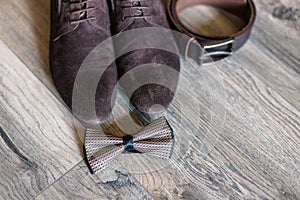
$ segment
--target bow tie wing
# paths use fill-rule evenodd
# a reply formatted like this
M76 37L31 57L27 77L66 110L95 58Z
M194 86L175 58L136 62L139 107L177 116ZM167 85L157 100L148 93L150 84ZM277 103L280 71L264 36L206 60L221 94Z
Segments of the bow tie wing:
M97 130L91 129L87 129L86 131L85 142L84 148L85 148L86 159L90 169L93 173L96 173L100 171L109 165L109 163L124 151L124 146L122 145L123 141L122 138L118 138L113 136L107 135L105 135Z
M156 139L144 141L140 141L135 143L135 149L140 152L144 154L162 158L166 159L171 157L171 155L173 147L173 142L171 137L168 138Z
M172 151L174 143L174 138L173 131L166 119L163 117L154 121L150 124L143 128L138 135L135 136L133 140L134 142L134 148L139 151L139 152L158 157L163 158L170 158Z

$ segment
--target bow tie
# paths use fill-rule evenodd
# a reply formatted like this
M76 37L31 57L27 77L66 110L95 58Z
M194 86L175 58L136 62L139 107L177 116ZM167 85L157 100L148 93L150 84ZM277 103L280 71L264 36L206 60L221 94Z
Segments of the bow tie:
M123 137L117 137L110 135L103 135L99 130L93 129L87 129L85 136L84 149L87 163L92 173L96 173L107 167L109 163L122 153L140 153L158 157L163 158L170 158L172 152L174 141L174 137L172 129L165 117L161 117L143 128L137 134L133 135L127 135Z

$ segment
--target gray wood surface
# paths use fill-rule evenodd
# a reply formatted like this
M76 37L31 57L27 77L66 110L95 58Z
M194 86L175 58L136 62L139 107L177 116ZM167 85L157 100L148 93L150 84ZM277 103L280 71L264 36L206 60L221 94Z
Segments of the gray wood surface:
M81 139L83 132L81 125L74 125L72 116L60 98L52 82L48 62L49 22L49 1L40 0L30 1L15 0L7 1L2 0L0 6L0 156L0 199L187 199L300 199L300 33L300 2L289 0L255 0L258 16L250 39L245 46L234 55L210 68L197 69L182 61L182 74L178 93L166 115L175 131L176 143L173 159L167 161L140 156L122 155L113 162L110 167L97 175L90 174L83 160ZM115 130L117 125L131 132L136 131L141 127L134 125L126 111L126 99L120 91L114 113L115 121L108 121L103 127ZM211 18L213 15L201 15L202 8L198 8L182 14L184 20L195 28L199 28L197 19L205 17ZM230 25L227 19L220 17L223 21L219 25ZM187 93L194 98L186 98ZM194 87L202 88L195 92ZM207 31L213 31L206 26ZM210 153L204 156L205 151Z
M145 199L143 200L153 199L147 191L131 176L121 171L115 171L111 169L106 169L105 173L101 175L92 175L87 168L84 162L82 162L77 165L68 173L46 190L36 197L37 200L52 199L92 199L90 200L99 199L137 199L135 200Z
M0 40L0 84L0 114L1 124L0 129L1 157L0 168L1 172L0 191L2 199L19 198L28 199L53 182L72 168L76 164L82 160L80 140L74 131L71 114L68 111L53 95L28 69Z

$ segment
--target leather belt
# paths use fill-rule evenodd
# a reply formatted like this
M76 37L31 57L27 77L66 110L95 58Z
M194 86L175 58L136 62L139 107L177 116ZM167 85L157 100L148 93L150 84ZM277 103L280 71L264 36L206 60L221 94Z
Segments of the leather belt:
M191 57L195 59L198 63L202 64L206 64L212 61L220 60L232 54L245 44L249 37L256 17L256 11L255 6L252 0L169 0L167 10L171 28L176 30L187 35L191 39L188 41L182 42L182 39L179 43L179 50L187 57ZM180 20L177 14L184 9L196 5L203 5L212 6L218 8L223 9L228 12L233 14L243 20L245 25L237 32L231 35L225 36L212 36L200 34L193 31L187 28ZM193 45L197 45L201 47L201 51L197 51L197 56L193 51L193 56L189 56ZM179 39L175 37L177 41Z

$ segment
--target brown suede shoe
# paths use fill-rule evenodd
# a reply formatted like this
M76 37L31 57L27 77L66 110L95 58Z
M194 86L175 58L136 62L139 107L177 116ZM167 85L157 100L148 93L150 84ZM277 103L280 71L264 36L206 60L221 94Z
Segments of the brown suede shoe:
M72 109L72 95L74 84L78 71L84 60L94 48L109 37L111 36L109 10L106 0L51 0L51 30L50 53L50 60L51 70L54 82L65 103ZM96 91L95 100L96 118L91 117L89 114L85 116L80 116L80 119L88 123L96 123L105 120L111 112L115 97L113 93L113 89L117 81L117 70L115 65L113 62L106 70L101 78ZM94 66L94 69L104 69L108 66ZM86 105L82 105L83 110ZM113 49L113 45L111 45L111 49ZM107 49L103 49L103 51L107 51Z
M147 27L154 27L169 28L169 26L162 1L160 0L133 0L135 1L127 0L112 0L113 4L111 13L113 24L112 33L117 34L124 31ZM153 69L154 73L144 74L146 76L155 76L156 80L163 80L157 82L172 82L172 88L176 89L179 76L180 66L179 56L173 53L158 49L142 49L138 50L132 51L118 58L117 61L118 74L120 78L128 72L139 66L147 64ZM132 104L141 112L149 114L158 114L165 110L169 105L173 99L175 90L160 84L150 83L137 88L133 94L128 94L125 88L129 85L133 85L139 75L132 73L130 77L125 87L121 84L129 97ZM168 66L178 72L178 76L170 78L173 80L167 80L168 78L161 66L162 65ZM158 35L157 35L157 39L165 40ZM134 41L127 41L132 45ZM120 48L115 45L115 49Z

